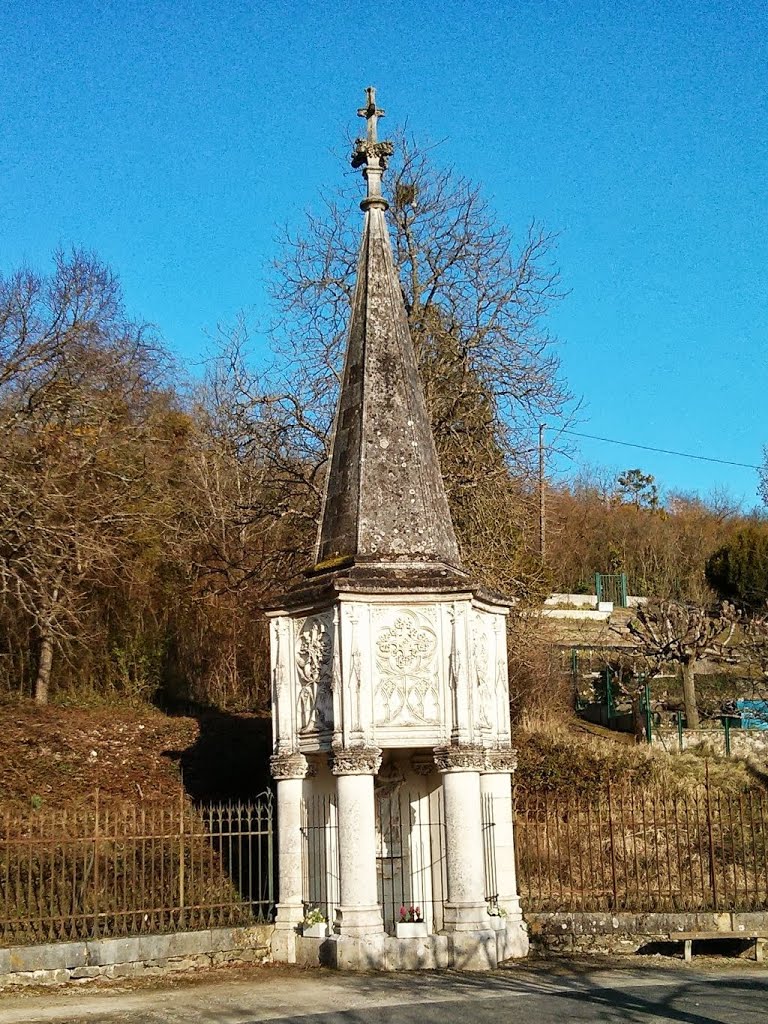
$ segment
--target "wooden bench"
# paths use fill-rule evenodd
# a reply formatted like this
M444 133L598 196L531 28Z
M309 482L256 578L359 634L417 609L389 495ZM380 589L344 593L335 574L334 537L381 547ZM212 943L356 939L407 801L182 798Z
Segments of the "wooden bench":
M670 941L682 941L684 945L684 960L689 963L692 959L692 946L694 941L715 941L719 940L751 942L754 944L754 959L758 962L762 962L764 958L764 946L768 937L768 933L759 933L747 931L740 931L682 932L670 934Z

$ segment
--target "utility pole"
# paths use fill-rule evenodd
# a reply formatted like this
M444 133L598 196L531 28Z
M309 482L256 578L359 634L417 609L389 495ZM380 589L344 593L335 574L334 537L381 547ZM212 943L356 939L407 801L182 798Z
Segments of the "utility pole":
M539 539L540 557L543 564L546 550L545 533L545 473L544 450L544 438L545 424L539 424L539 445L538 452L539 462L538 466L539 470Z

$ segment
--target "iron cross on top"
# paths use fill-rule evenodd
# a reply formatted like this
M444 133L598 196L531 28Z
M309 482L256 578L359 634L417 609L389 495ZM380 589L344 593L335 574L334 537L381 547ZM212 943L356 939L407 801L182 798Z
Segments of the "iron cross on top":
M385 117L385 111L376 107L375 96L375 87L369 87L366 89L367 99L367 107L358 109L357 115L367 119L367 142L372 143L377 143L377 125L378 117Z

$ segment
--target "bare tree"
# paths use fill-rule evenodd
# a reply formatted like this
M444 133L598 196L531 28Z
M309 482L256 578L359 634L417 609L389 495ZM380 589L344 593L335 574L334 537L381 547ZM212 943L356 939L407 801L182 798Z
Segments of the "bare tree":
M430 154L402 135L384 185L389 204L394 251L410 326L421 367L437 439L481 425L527 462L531 428L545 416L559 414L571 398L559 375L559 361L544 322L551 306L561 295L559 276L551 261L555 238L533 223L521 242L516 243L507 227L497 222L479 187L452 170L436 167ZM281 356L290 352L308 382L339 374L352 293L360 227L352 211L360 189L355 185L327 201L323 217L309 216L304 232L284 235L282 256L277 262L273 296L280 314L274 329ZM333 406L332 399L316 413L328 424ZM466 423L469 410L475 423Z
M64 650L72 639L82 640L93 588L109 589L125 573L131 560L125 555L145 529L149 510L147 460L147 439L164 372L163 361L147 330L125 317L119 285L113 275L93 256L76 250L71 255L57 254L54 274L45 278L25 270L0 283L0 595L18 611L39 651L34 696L41 703L47 702L55 650Z
M728 649L734 637L736 618L726 605L716 614L710 614L702 608L671 601L662 601L638 607L636 617L628 623L628 629L653 667L653 672L659 672L663 666L672 663L681 666L685 712L689 728L699 728L699 720L695 684L696 662L705 657L724 660L732 653Z

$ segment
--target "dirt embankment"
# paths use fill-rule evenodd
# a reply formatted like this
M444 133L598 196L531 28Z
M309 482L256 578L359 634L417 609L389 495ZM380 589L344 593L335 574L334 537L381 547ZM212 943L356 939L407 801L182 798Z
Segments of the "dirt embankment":
M193 799L235 799L253 796L268 784L269 721L255 716L206 712L191 716L170 716L154 709L112 708L85 709L59 706L39 707L27 701L0 706L0 805L63 809L92 798L96 788L105 800L138 800L179 795L180 785Z

